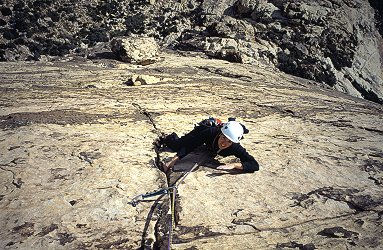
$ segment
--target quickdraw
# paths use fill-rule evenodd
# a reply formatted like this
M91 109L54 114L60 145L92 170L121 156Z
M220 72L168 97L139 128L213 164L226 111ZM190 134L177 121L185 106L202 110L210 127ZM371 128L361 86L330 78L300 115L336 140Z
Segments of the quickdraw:
M167 188L159 189L159 190L152 192L150 192L143 194L138 195L133 198L128 204L133 205L131 206L135 207L142 201L148 198L160 195L169 193L169 190L173 187L169 187Z
M169 227L168 248L170 250L171 248L172 237L173 227L175 223L175 213L176 195L178 187L184 180L187 176L189 174L195 170L198 166L197 162L190 170L186 172L176 181L174 185L169 187L160 189L155 191L142 194L136 196L129 202L127 203L135 207L142 201L143 201L148 198L160 195L170 194L171 210L171 218Z

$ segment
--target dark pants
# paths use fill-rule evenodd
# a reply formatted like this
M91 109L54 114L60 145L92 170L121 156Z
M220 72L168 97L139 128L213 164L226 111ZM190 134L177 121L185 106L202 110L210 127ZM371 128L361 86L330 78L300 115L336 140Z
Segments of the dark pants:
M197 126L191 131L186 134L180 138L178 136L174 131L172 134L168 135L164 138L164 143L167 147L176 152L180 150L183 147L187 146L187 144L191 142L196 141L194 138L198 137L200 132L207 126Z

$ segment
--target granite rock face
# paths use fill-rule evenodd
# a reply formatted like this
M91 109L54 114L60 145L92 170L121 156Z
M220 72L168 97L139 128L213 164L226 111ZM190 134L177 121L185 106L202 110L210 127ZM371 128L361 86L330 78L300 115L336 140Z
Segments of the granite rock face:
M0 60L6 61L29 60L50 60L54 57L67 55L75 53L86 58L95 58L105 56L100 50L110 50L109 42L114 38L121 36L142 35L154 37L163 48L192 51L202 51L208 56L233 62L257 64L267 62L286 73L323 83L332 88L349 94L382 104L383 100L382 34L379 34L380 16L370 5L381 11L380 4L372 0L341 1L329 0L312 1L304 0L227 0L223 1L207 0L170 1L148 0L73 1L69 0L47 1L21 1L5 0L0 3L0 27L2 35L0 39Z
M1 62L0 73L2 84L0 90L0 222L0 249L167 249L170 214L169 195L163 195L147 199L133 207L129 203L133 197L171 185L197 162L200 166L179 185L175 207L176 224L172 236L172 249L377 249L382 248L383 180L383 106L332 90L318 87L314 82L280 72L266 64L251 65L204 58L200 54L190 53L186 56L163 52L160 61L146 66L128 64L106 59L79 63L71 62ZM157 168L157 160L164 160L174 153L154 150L152 142L160 135L174 132L181 135L192 129L195 124L210 115L221 118L235 117L251 131L241 143L260 163L261 170L250 175L216 170L217 163L232 162L234 158L213 158L201 148L183 159L170 174L166 175ZM129 86L125 83L133 76L147 76L162 80L149 85Z
M177 48L183 49L192 48L204 51L209 55L218 58L227 59L226 52L228 48L220 46L205 46L205 43L196 43L195 41L210 40L214 37L234 39L235 44L229 47L237 57L251 57L253 63L263 60L273 64L281 70L287 73L324 83L343 92L383 104L382 51L382 38L375 25L374 18L375 12L366 1L269 1L245 0L236 2L227 15L219 14L212 14L206 15L202 22L206 30L183 37ZM246 43L246 46L240 46L239 43ZM232 60L240 63L244 60Z

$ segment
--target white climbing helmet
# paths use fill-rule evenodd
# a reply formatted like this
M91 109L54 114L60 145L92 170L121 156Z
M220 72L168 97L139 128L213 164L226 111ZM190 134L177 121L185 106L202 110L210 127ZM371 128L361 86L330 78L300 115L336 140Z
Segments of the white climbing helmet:
M226 123L225 123L221 129L221 132L230 140L235 143L238 143L243 136L244 132L244 130L241 124L235 121L230 121Z

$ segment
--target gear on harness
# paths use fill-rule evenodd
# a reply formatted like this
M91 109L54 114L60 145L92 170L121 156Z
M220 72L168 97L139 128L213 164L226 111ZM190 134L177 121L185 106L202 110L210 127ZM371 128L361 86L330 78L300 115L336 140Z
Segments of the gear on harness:
M196 126L214 127L218 127L222 126L223 123L222 122L220 119L212 117L210 117L208 118L203 120L199 122Z

